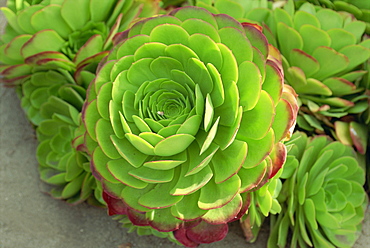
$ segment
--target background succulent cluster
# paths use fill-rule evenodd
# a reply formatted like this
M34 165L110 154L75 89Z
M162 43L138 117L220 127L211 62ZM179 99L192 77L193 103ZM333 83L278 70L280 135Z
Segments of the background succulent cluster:
M370 94L370 2L337 0L278 1L256 0L112 0L106 1L84 0L8 0L7 7L1 8L8 23L0 42L0 81L4 86L16 88L24 112L36 131L39 143L36 155L39 163L40 178L50 186L50 195L73 204L84 202L105 208L130 230L142 235L154 234L188 247L220 240L226 236L229 222L239 221L248 242L254 242L265 219L269 217L271 225L268 247L352 247L360 234L365 210L368 205L369 160Z

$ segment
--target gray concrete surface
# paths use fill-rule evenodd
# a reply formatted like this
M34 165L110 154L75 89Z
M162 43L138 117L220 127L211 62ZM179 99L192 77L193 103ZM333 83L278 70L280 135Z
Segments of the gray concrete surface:
M133 232L129 234L119 224L106 214L105 210L100 209L84 204L76 206L71 206L62 201L53 199L42 192L43 184L38 178L37 165L35 154L37 143L34 132L25 117L19 103L14 90L0 86L0 248L158 248L170 248L179 247L166 240L151 236L139 236ZM230 226L230 231L227 237L222 241L207 245L201 245L200 248L239 248L244 247L259 248L266 247L267 232L265 227L255 244L246 244L238 224L233 222ZM370 241L370 214L368 210L362 235L354 247L361 248L369 247ZM0 0L0 6L4 6L6 1ZM4 24L4 19L0 15L0 24Z

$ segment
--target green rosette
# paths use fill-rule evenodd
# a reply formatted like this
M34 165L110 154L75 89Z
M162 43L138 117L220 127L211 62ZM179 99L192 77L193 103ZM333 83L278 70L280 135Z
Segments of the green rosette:
M82 64L77 67L70 66L70 63L64 61L52 66L48 65L39 65L33 73L22 79L22 84L17 87L17 92L21 102L21 106L25 112L28 119L35 128L45 119L40 110L42 105L52 96L59 97L59 89L64 86L69 84L82 87L86 90L93 79L94 78L98 63L107 55L107 52L102 52L88 58ZM38 64L37 62L44 59L44 55L38 54L28 59L28 61L34 60L32 63Z
M300 110L297 119L298 128L307 132L321 134L325 133L336 137L344 131L336 129L336 122L341 121L348 122L363 123L358 116L369 111L368 105L369 97L365 93L369 81L367 64L369 60L370 52L369 42L362 39L366 26L364 22L356 20L350 14L322 8L309 3L299 4L299 9L295 9L294 1L276 2L271 2L260 0L252 1L230 0L197 0L195 4L206 8L215 13L221 13L230 15L241 22L255 22L263 26L263 31L270 43L276 46L281 52L283 56L283 65L285 73L285 82L291 85L299 95L299 102ZM353 143L359 143L365 147L360 138L355 137ZM285 37L290 37L288 41Z
M1 82L8 84L22 83L22 80L34 72L40 66L52 68L65 68L66 64L72 68L81 66L85 59L110 49L112 44L112 38L115 33L125 30L135 18L142 16L150 16L158 11L158 2L139 0L126 0L122 1L110 0L103 1L77 0L53 0L33 1L31 6L27 1L9 1L8 6L1 9L8 22L5 32L1 39L3 43L0 47L0 70Z
M85 144L92 158L93 173L102 183L110 214L126 214L134 225L147 226L162 232L172 232L176 239L186 246L193 247L201 243L210 243L222 239L227 234L227 223L240 218L248 208L245 196L250 190L259 188L279 171L285 160L286 151L282 141L287 138L295 122L296 106L294 91L284 89L281 62L274 54L278 52L267 43L266 39L255 25L243 24L226 15L214 15L204 9L195 7L177 8L169 14L142 20L126 31L118 34L114 39L115 45L90 86L82 117L86 129Z
M309 2L318 6L324 7L325 8L329 8L338 11L345 11L354 15L356 19L363 21L366 23L366 33L370 35L370 2L365 0L295 0L296 7L297 6L299 6L306 2Z
M366 27L365 23L357 20L345 13L339 13L329 9L321 8L317 9L309 3L305 3L296 11L291 0L283 9L274 9L275 26L271 29L276 35L279 49L284 57L285 81L290 84L299 95L301 110L296 122L300 128L308 131L321 133L328 132L325 127L333 128L333 121L348 115L363 113L368 108L366 96L363 95L364 89L359 83L360 79L368 72L362 68L362 64L369 59L370 53L369 47L360 42ZM284 37L291 37L288 43Z
M37 128L37 138L39 142L37 150L37 159L39 163L39 171L41 180L51 186L46 189L48 193L55 198L65 200L69 203L73 204L77 204L85 201L93 205L102 206L106 205L102 197L102 189L101 184L92 174L90 168L90 159L83 148L83 130L80 130L80 114L86 95L86 90L82 87L75 84L66 84L59 86L57 94L50 96L40 107L39 111L43 119Z
M272 220L272 228L267 247L286 247L290 239L290 247L352 247L361 233L363 219L368 203L367 195L363 187L365 180L365 174L364 170L357 161L356 154L352 148L337 141L333 142L326 136L320 136L308 138L304 133L296 132L287 144L289 151L281 178L284 179L281 192L278 199L283 209L276 219Z
M57 96L60 88L64 85L73 84L74 80L68 71L64 70L48 70L50 71L45 71L33 73L30 77L25 80L21 88L18 88L18 95L20 96L22 109L25 111L27 118L34 126L37 126L46 118L41 114L40 109L43 104L48 101L49 97L53 96Z

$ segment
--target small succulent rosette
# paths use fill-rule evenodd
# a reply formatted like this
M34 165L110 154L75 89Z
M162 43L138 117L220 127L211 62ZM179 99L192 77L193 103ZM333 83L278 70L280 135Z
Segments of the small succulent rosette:
M48 101L49 98L53 96L58 98L59 97L60 88L66 85L72 85L79 86L86 90L93 79L94 79L98 64L107 54L109 52L102 52L88 58L77 67L72 66L67 62L59 61L55 68L50 68L50 66L38 66L36 71L35 71L26 77L22 79L22 84L17 87L17 93L21 101L21 106L25 112L28 119L33 126L37 127L45 118L42 114L40 109L43 104ZM39 56L43 57L40 53L37 55L31 57L36 60Z
M24 81L22 87L17 88L17 92L21 100L21 106L25 113L28 119L34 126L38 126L45 118L42 114L40 109L43 104L48 101L51 96L57 96L60 88L65 85L71 84L75 84L74 80L68 71L59 69L59 71L55 70L43 71L34 73Z
M214 15L204 9L195 7L184 7L175 10L166 15L145 19L137 23L130 29L117 35L114 40L115 46L90 86L82 117L86 129L85 144L92 157L92 172L102 183L110 214L124 214L135 226L144 226L162 232L170 233L185 246L194 247L201 243L210 243L223 239L228 231L228 222L239 219L248 208L247 192L260 187L279 171L285 160L286 150L281 141L288 137L295 120L297 105L293 89L284 89L280 58L273 56L278 51L271 47L259 29L247 23L242 24L227 15Z
M366 23L366 33L370 34L370 4L368 1L360 0L295 0L296 6L300 6L302 4L306 2L309 2L313 4L327 8L330 8L337 11L345 11L349 13L350 13L356 17L356 19L363 21Z
M72 204L77 204L85 201L92 205L101 206L106 206L102 196L102 190L101 183L92 174L90 168L90 158L83 146L84 141L83 136L84 130L80 119L81 112L86 96L86 89L94 77L97 67L97 61L100 61L105 54L90 57L83 65L75 71L73 76L71 71L61 68L53 70L42 70L32 73L30 77L24 79L22 86L17 88L21 101L21 105L29 120L37 130L37 137L39 144L37 150L37 157L39 165L40 178L49 185L45 189L50 195L56 198L65 200Z
M114 34L127 28L130 23L141 13L145 16L153 14L158 10L158 2L141 0L133 1L124 1L108 0L104 1L76 0L48 0L28 2L14 0L10 0L7 7L1 8L8 22L5 32L1 39L3 43L0 47L0 68L1 82L8 84L20 83L33 72L41 66L51 68L65 68L66 64L70 67L79 66L88 58L107 50L111 47ZM149 3L150 7L143 8ZM143 13L143 9L150 10Z
M58 94L51 96L43 103L38 111L43 118L37 129L37 138L39 142L37 149L37 159L39 163L39 168L40 178L50 186L45 188L49 194L58 199L62 199L72 204L77 204L85 201L92 205L101 206L105 205L102 195L102 189L101 184L92 174L90 168L90 158L81 147L83 147L83 139L80 122L80 114L86 95L86 90L82 87L75 84L66 84L61 86L58 85Z
M278 47L284 57L283 61L286 82L290 84L300 96L301 110L297 120L298 127L308 131L326 132L325 125L333 127L332 119L336 119L352 114L360 114L368 108L367 99L363 96L364 89L358 83L367 72L361 65L370 58L370 51L368 47L360 42L366 27L365 23L357 20L347 13L339 13L330 9L318 8L308 2L304 4L296 11L291 1L281 9L275 9L273 13L275 25L269 27L277 37ZM288 41L285 37L290 37Z
M289 150L287 158L281 178L285 179L278 199L283 209L276 219L272 220L272 228L267 247L286 247L290 241L290 247L352 247L361 233L363 219L368 203L367 195L363 187L365 180L365 174L364 170L357 161L356 154L352 148L337 141L333 142L326 136L307 137L304 133L296 132L290 141L286 143Z
M370 50L367 42L360 42L366 27L364 22L358 21L351 15L347 13L338 13L332 10L315 6L309 3L299 4L300 8L296 10L293 1L278 2L229 0L199 0L194 3L198 6L206 8L214 14L227 14L242 22L248 21L257 23L263 27L263 32L270 43L278 48L282 52L286 83L290 83L299 95L299 103L301 107L297 121L300 129L310 132L323 133L329 134L335 131L334 121L344 116L360 114L368 110L368 98L364 93L364 86L358 82L367 75L367 69L361 65L370 58ZM291 37L288 41L285 37Z

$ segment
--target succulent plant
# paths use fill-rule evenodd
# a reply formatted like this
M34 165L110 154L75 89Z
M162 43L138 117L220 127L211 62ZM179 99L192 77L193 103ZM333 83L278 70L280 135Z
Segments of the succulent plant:
M57 95L60 88L64 85L74 83L74 81L69 72L65 70L61 70L57 71L50 70L50 71L37 72L32 74L24 83L22 88L19 88L19 95L21 99L21 105L26 114L27 118L33 125L38 126L41 121L45 119L40 112L40 108L43 103L47 102L50 96Z
M117 1L113 0L101 1L79 0L47 0L32 2L38 4L30 5L26 2L14 0L9 2L8 7L0 8L7 19L8 24L2 39L3 45L0 46L0 65L0 72L2 82L13 83L27 77L35 70L35 66L45 65L61 67L66 63L77 66L87 58L107 50L111 47L111 40L114 34L127 28L134 18L140 13L144 16L154 14L158 9L158 1L132 0ZM42 57L36 64L30 62L29 58L35 56ZM151 7L146 7L149 3Z
M60 61L56 64L52 63L53 64L37 65L36 71L22 79L22 84L17 89L18 95L21 101L21 105L28 119L34 126L38 126L41 121L45 119L40 110L42 104L48 101L51 96L59 97L59 90L62 86L71 84L76 86L80 86L86 90L92 80L95 76L97 65L107 54L107 52L102 52L86 59L86 60L77 67L73 66L67 61ZM27 59L28 63L37 64L45 58L42 54L37 54Z
M365 29L365 23L355 20L351 15L317 7L309 3L305 3L295 10L293 0L285 1L284 9L279 8L279 4L266 1L216 0L197 0L196 5L209 9L213 13L217 14L221 13L230 15L241 22L255 22L263 26L263 31L270 43L276 46L282 53L286 82L291 85L299 95L300 113L297 120L299 128L306 131L330 134L334 128L334 121L344 116L360 114L368 109L368 97L363 95L364 89L358 82L368 73L361 65L370 58L370 50L368 45L360 41ZM288 42L285 37L291 37Z
M90 168L90 157L82 150L78 148L83 142L82 130L80 132L80 114L86 94L86 90L82 87L75 84L65 84L58 87L58 94L52 95L43 103L38 111L43 118L37 129L37 138L39 142L37 150L37 158L39 165L40 178L51 186L48 190L51 195L56 198L65 200L72 204L76 204L86 201L90 204L100 206L105 206L102 196L102 189L101 184L92 174ZM51 77L56 75L47 75Z
M363 187L365 180L364 170L358 163L355 152L352 148L337 141L333 142L326 136L307 137L304 133L296 132L286 144L289 150L281 178L284 179L281 192L278 199L283 209L273 224L267 247L286 247L289 239L291 243L290 247L352 247L360 234L365 210L368 203L368 199Z
M352 19L349 15L341 14L329 9L322 9L316 10L312 4L305 3L296 11L287 4L285 9L275 9L274 14L276 25L271 27L272 32L276 34L279 49L284 57L285 80L299 93L302 104L301 113L297 120L298 126L312 132L315 128L324 131L321 124L323 121L327 125L332 118L339 118L347 115L361 113L367 109L367 101L361 95L364 89L355 85L366 72L357 67L369 59L370 50L360 43L365 27L365 23ZM283 37L291 37L287 43Z
M345 11L352 14L356 17L356 19L366 22L366 31L369 35L370 33L370 2L362 0L295 0L297 7L305 2L309 2L322 7L329 8L333 9L337 11Z
M83 136L84 130L81 124L80 115L86 96L86 89L95 75L97 64L106 54L102 53L91 57L73 73L69 70L61 68L53 70L46 67L39 71L32 73L30 77L24 79L23 84L18 88L21 101L21 105L30 121L37 129L37 137L39 144L37 150L37 157L39 165L40 178L50 186L46 189L52 196L59 199L63 199L70 203L75 204L85 201L91 204L99 206L105 205L102 196L102 190L101 183L94 178L90 169L90 158L85 151L83 144Z
M145 19L135 24L127 31L117 34L114 40L115 46L98 72L94 81L90 86L82 117L86 129L85 144L92 158L91 164L93 173L102 183L110 214L126 214L134 225L151 227L161 232L171 232L180 243L190 247L220 240L226 235L228 228L227 223L240 218L248 208L246 196L250 190L259 188L279 171L284 162L286 151L282 141L286 139L294 125L297 108L294 90L283 87L283 77L280 58L277 50L269 46L266 39L255 25L241 24L227 15L214 15L204 9L195 7L184 7L175 10L166 15Z
M215 13L229 14L240 21L254 21L264 26L263 31L271 44L275 44L281 51L284 57L285 80L291 84L300 96L301 113L298 119L298 126L304 130L324 132L325 125L334 128L333 118L337 119L346 115L362 113L368 108L367 97L363 95L364 88L358 81L368 73L366 69L357 67L370 58L369 47L365 42L361 42L361 38L364 32L365 24L354 19L348 14L340 14L328 9L317 8L309 3L302 4L298 10L294 9L293 1L288 1L284 8L277 8L276 3L272 4L265 1L212 0L214 1L197 0L196 5L207 7ZM331 64L336 70L323 64L327 61L336 61L341 64ZM291 42L287 42L285 37L292 37ZM311 32L317 32L316 36L311 35ZM331 23L332 19L337 21Z
M37 154L41 179L51 186L46 189L53 197L65 200L70 203L75 204L85 201L91 204L102 206L106 204L103 200L101 183L94 178L90 170L90 158L84 150L82 145L83 141L83 126L80 126L80 114L86 95L86 89L94 77L97 66L97 62L106 56L107 52L101 52L86 59L76 67L66 60L61 60L55 63L38 64L38 61L45 59L44 54L40 53L26 59L28 63L37 65L37 69L30 75L22 79L22 84L17 88L22 107L31 123L37 128L37 137L39 142Z

